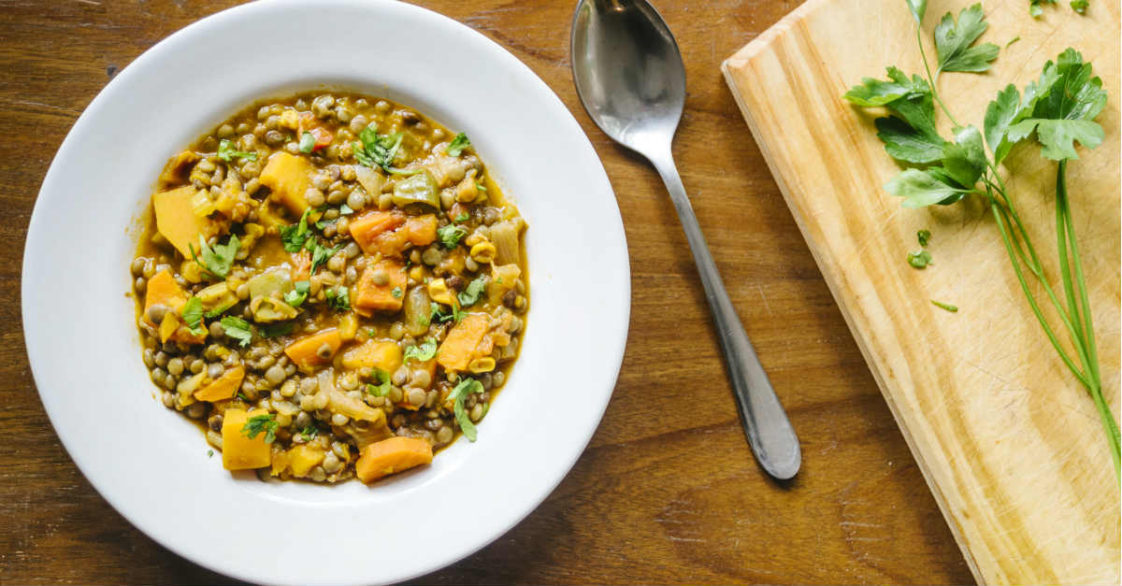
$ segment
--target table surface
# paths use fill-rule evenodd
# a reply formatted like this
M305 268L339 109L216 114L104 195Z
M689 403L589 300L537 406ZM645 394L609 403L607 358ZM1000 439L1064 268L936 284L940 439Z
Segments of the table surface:
M419 581L427 583L970 583L971 575L719 72L720 62L800 3L757 0L655 0L676 35L688 70L689 94L674 150L685 185L740 316L801 439L805 463L797 479L783 486L768 479L756 465L743 436L695 268L674 210L657 175L644 161L610 142L583 112L572 85L568 47L571 0L425 0L420 3L465 23L498 42L527 64L560 96L593 141L616 191L627 234L633 279L630 335L619 381L603 421L586 452L555 492L521 524L475 555ZM78 115L117 71L172 31L237 2L6 0L0 27L0 200L9 215L0 230L0 425L11 439L0 453L0 583L208 583L229 581L176 556L132 527L95 492L62 449L35 391L23 344L18 293L24 238L36 195L53 155Z

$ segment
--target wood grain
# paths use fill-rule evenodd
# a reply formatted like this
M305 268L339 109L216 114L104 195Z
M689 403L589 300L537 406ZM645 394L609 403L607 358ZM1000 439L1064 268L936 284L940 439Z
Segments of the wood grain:
M480 553L424 579L423 583L707 583L892 583L963 584L973 579L763 160L719 74L720 61L795 8L798 2L655 0L679 40L688 69L689 96L675 151L685 184L738 311L802 439L805 467L796 481L784 487L770 482L755 465L743 437L690 254L669 199L653 169L608 141L586 117L573 91L567 50L572 1L434 0L423 4L466 23L503 45L534 69L558 94L593 140L617 193L629 241L633 279L631 334L619 382L606 415L588 450L554 494L521 524ZM0 452L0 583L220 583L228 581L175 556L138 532L101 499L71 463L46 419L28 369L19 317L20 263L28 218L50 160L79 113L115 73L167 34L235 2L69 1L0 1L0 202L8 214L0 229L0 426L9 438Z
M915 72L922 67L915 43L913 19L901 1L811 0L728 60L723 69L792 211L976 577L985 583L1119 583L1119 492L1097 412L1084 390L1063 367L1025 302L992 218L980 201L943 209L906 210L880 187L899 170L885 154L868 115L849 107L839 96L864 76L879 76L887 63ZM940 79L941 92L961 121L979 124L987 102L1007 83L1022 85L1038 76L1044 62L1071 45L1083 51L1112 92L1119 88L1119 2L1096 2L1086 17L1058 10L1035 22L1019 0L986 3L991 27L983 39L1003 45L1016 34L1022 39L1004 50L990 74L947 74ZM1069 166L1076 228L1084 254L1106 393L1116 414L1119 406L1119 95L1114 93L1099 120L1107 132L1103 145ZM1010 191L1044 259L1055 259L1054 205L1055 165L1024 147L1006 162ZM905 264L904 253L917 248L916 231L930 227L935 265L922 272ZM930 2L925 28L948 10L959 11L967 1ZM952 315L928 304L929 298L955 303L961 311Z

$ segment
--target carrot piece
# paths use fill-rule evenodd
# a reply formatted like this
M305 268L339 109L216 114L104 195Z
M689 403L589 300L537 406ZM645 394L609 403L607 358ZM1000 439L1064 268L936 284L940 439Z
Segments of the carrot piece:
M194 393L195 400L213 402L232 399L235 396L244 378L245 371L243 366L240 365L226 371L219 377L209 384Z
M370 483L385 476L397 473L417 466L430 464L433 458L432 447L429 442L423 439L400 437L394 437L368 445L363 451L356 464L356 474L364 483Z
M391 260L382 260L366 269L355 286L354 294L351 300L351 304L355 311L361 315L368 316L377 311L397 312L401 310L403 305L404 293L408 280L404 267L401 263ZM377 285L374 280L374 274L379 272L385 274L389 279L384 285Z
M405 216L398 212L391 212L373 211L351 221L349 225L349 230L356 243L368 254L372 255L379 252L376 239L383 234L394 230L405 222Z
M317 366L330 363L332 358L342 345L342 336L336 328L330 328L292 342L285 349L286 355L299 367L304 370L312 370ZM325 346L330 350L321 355L320 351Z
M482 313L473 313L468 315L451 329L438 349L437 358L438 363L449 371L462 371L468 367L489 327L489 319L487 315Z
M312 259L310 251L305 250L301 250L291 255L292 263L292 267L290 273L290 277L293 282L310 280Z
M415 246L426 246L436 240L437 236L437 221L436 216L432 214L410 217L401 230L405 233L406 239Z
M148 314L151 307L158 304L164 305L178 314L189 298L186 293L174 279L170 270L164 269L149 279L146 289L144 312L144 319L153 326L159 325L149 321Z

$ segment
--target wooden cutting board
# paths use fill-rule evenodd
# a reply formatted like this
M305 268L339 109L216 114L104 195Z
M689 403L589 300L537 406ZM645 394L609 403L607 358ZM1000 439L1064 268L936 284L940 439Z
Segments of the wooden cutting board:
M1120 583L1120 495L1097 412L1085 391L1061 364L1024 299L994 222L980 201L937 209L907 210L881 186L899 170L876 139L872 115L851 108L840 96L864 76L882 77L888 64L912 73L922 72L911 16L903 0L810 0L727 60L722 70L807 242L978 581L985 583ZM1025 0L987 1L984 6L991 27L981 38L1004 48L988 74L946 73L939 80L940 92L958 119L980 126L985 107L999 89L1011 82L1022 88L1065 48L1072 45L1093 63L1111 96L1099 120L1107 133L1103 144L1068 166L1077 233L1086 264L1105 388L1116 416L1119 410L1120 354L1119 8L1118 0L1092 0L1087 16L1075 15L1064 2L1047 8L1040 19L1031 18ZM1010 191L1055 276L1054 166L1026 147L1019 147L1006 163ZM933 235L928 248L936 263L923 271L905 263L905 253L918 249L916 232L926 227ZM926 43L937 20L950 9L957 14L968 1L931 1L923 25ZM931 305L932 299L959 306L958 314Z

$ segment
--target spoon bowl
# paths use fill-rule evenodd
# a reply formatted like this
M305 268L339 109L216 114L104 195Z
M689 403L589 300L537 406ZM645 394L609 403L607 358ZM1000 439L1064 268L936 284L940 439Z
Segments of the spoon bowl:
M709 251L672 157L671 144L683 111L686 96L685 69L678 46L664 20L646 0L580 0L574 15L571 36L572 67L578 95L593 121L612 139L646 157L656 168L667 187L688 240L705 291L745 433L758 463L769 475L782 480L793 478L801 464L801 452L797 437L744 330Z
M596 124L613 140L640 152L651 146L646 141L672 138L684 109L686 89L684 64L675 40L666 24L651 5L645 2L628 2L617 0L587 0L579 3L574 19L571 47L574 76L582 104Z

